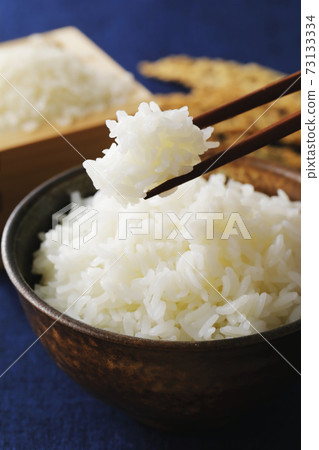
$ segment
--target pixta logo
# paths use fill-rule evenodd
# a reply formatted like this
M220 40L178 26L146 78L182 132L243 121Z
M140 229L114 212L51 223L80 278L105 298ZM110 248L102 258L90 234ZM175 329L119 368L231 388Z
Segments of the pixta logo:
M72 202L52 215L52 225L53 231L52 240L59 243L73 248L78 250L83 245L96 236L97 232L97 222L96 217L98 211L79 205L74 202Z
M118 237L121 241L127 239L129 235L152 235L154 239L159 240L163 239L170 240L174 240L179 235L188 240L195 238L187 227L187 222L202 221L205 225L205 239L209 240L214 238L214 224L221 219L223 222L223 229L219 239L226 240L232 235L241 235L243 239L251 239L251 236L242 218L238 212L233 212L226 217L223 212L186 212L180 217L176 214L172 212L163 213L158 211L152 214L146 212L120 212L118 220ZM153 222L153 227L150 226Z

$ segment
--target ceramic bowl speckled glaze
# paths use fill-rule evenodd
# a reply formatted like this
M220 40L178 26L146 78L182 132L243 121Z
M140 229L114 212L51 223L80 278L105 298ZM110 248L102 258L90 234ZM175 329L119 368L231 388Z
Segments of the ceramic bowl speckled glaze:
M84 388L97 397L124 410L140 421L153 426L165 428L184 428L217 425L265 400L298 376L289 364L275 351L273 347L298 369L300 357L300 321L257 335L216 341L194 342L181 342L159 341L130 337L98 329L64 316L37 297L33 290L35 279L31 272L32 254L39 246L38 232L51 229L51 215L69 203L71 191L78 190L84 196L92 195L95 191L83 168L76 168L47 182L28 195L16 208L8 221L3 235L2 250L4 264L10 278L17 290L27 317L36 335L44 333L41 342L58 366ZM222 171L240 181L251 183L259 190L273 195L278 188L283 188L292 199L300 199L300 176L294 172L253 158L245 158L225 167ZM55 321L54 325L45 332Z

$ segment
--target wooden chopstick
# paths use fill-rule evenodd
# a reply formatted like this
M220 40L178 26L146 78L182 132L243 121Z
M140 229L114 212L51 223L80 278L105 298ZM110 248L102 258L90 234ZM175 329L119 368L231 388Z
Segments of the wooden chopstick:
M193 121L194 124L200 128L204 128L210 125L218 123L238 115L252 109L297 91L301 90L301 70L291 75L284 77L277 81L228 103L197 116Z
M280 139L300 129L301 127L301 113L300 111L256 133L248 138L209 158L194 166L192 171L184 175L179 176L169 180L156 187L148 192L145 199L148 199L154 196L162 193L193 179L203 175L213 169L215 169L244 156L266 145L271 144Z
M266 145L269 145L282 138L297 131L301 128L301 113L300 111L280 121L229 147L223 151L205 160L193 167L192 171L184 175L179 176L169 180L149 191L145 197L147 199L171 189L195 178L203 175L213 169L218 168L228 163L246 155ZM194 118L193 123L200 128L204 128L210 125L215 124L262 105L297 91L301 89L301 72L299 71L240 98L198 116Z

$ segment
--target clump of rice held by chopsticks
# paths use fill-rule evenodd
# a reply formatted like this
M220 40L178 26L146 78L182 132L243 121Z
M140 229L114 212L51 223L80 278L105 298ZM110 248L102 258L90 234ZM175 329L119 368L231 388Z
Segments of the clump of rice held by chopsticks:
M134 116L129 115L124 111L117 111L118 121L108 120L105 122L110 130L110 137L115 138L115 142L110 148L103 151L105 157L85 161L83 164L93 182L96 189L101 189L108 195L117 197L120 201L133 203L144 197L147 191L169 179L190 172L195 164L201 161L200 156L209 149L218 147L218 142L207 141L211 136L214 128L210 127L203 130L194 125L186 106L179 109L162 111L155 102L144 103L139 106L138 111Z

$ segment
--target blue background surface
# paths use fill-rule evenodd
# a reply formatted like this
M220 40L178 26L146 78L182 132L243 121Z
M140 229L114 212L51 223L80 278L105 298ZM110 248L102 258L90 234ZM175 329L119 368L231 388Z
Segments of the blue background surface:
M221 57L245 62L254 61L285 72L297 71L300 66L300 6L298 1L292 0L243 1L227 0L220 2L209 0L192 1L188 0L92 0L88 2L69 0L42 1L0 0L0 41L11 39L64 26L73 25L79 28L122 65L154 92L165 92L172 88L154 80L146 80L137 73L137 63L141 60L154 60L168 55L185 53L195 56ZM223 429L212 429L202 434L179 435L150 429L136 423L127 415L92 398L56 367L38 342L0 379L0 449L172 449L290 449L300 449L299 380L280 395L259 408L244 415L240 412L231 425ZM34 336L25 318L14 290L4 272L0 271L0 374L34 341Z

